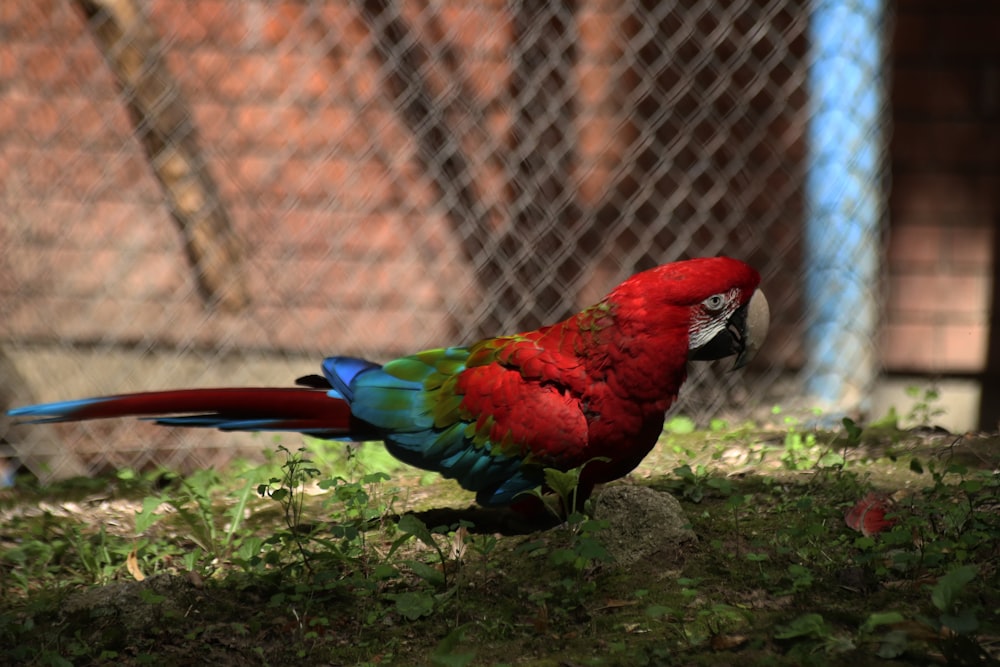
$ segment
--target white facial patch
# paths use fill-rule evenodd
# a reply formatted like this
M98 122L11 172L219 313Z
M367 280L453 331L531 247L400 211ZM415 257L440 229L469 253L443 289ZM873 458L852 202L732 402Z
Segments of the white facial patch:
M737 287L724 293L711 296L695 308L689 331L689 349L693 350L702 347L727 327L729 319L737 309L738 303L737 299L739 291ZM718 302L718 297L722 297L725 305L720 309L710 310L708 306Z

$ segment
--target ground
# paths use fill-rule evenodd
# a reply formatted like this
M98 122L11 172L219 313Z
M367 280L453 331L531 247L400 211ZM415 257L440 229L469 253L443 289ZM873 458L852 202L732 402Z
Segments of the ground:
M0 498L0 662L45 665L87 664L574 665L866 665L988 664L1000 657L1000 476L1000 438L923 429L900 430L894 418L860 429L853 424L818 431L804 420L786 419L775 425L714 423L702 432L680 417L671 421L657 450L631 477L606 487L583 512L547 521L469 507L470 496L449 482L395 464L372 445L346 457L343 446L284 438L264 465L245 463L181 478L162 471L139 474L126 471L41 489L24 479ZM867 536L845 524L844 513L874 490L886 505L886 520ZM553 486L571 494L572 476Z

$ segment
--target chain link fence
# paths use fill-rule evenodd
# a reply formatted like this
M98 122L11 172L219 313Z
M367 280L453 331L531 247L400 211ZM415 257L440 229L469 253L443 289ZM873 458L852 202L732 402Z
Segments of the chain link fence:
M678 409L701 420L713 414L739 415L796 393L795 371L803 365L801 291L809 14L806 0L730 0L522 2L343 0L40 0L5 4L0 13L0 244L0 335L8 404L179 386L288 384L334 352L383 360L402 353L532 328L592 303L628 274L683 257L730 254L760 269L773 312L772 337L750 373L730 374L723 364L697 366ZM9 442L26 442L24 462L39 475L87 473L110 466L191 468L262 450L266 443L248 436L165 429L129 421L28 428L0 424Z

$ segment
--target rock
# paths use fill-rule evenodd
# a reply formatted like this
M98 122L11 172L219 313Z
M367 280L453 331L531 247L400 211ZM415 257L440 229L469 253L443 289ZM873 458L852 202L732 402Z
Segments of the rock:
M679 502L670 494L639 486L616 485L605 488L595 500L594 519L607 521L609 526L596 535L618 565L629 565L655 556L656 562L668 568L683 562L685 552L697 539Z

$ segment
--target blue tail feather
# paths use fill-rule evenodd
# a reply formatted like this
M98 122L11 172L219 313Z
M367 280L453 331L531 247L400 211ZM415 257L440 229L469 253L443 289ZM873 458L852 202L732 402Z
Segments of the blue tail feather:
M322 368L324 375L329 381L336 393L335 397L341 397L349 402L353 402L354 394L352 384L359 374L382 367L378 364L361 358L334 356L326 358L322 363Z
M86 398L49 403L25 406L8 410L7 414L12 417L28 417L27 424L39 424L52 423L74 419L74 414L82 409L100 403L108 402L108 398Z

